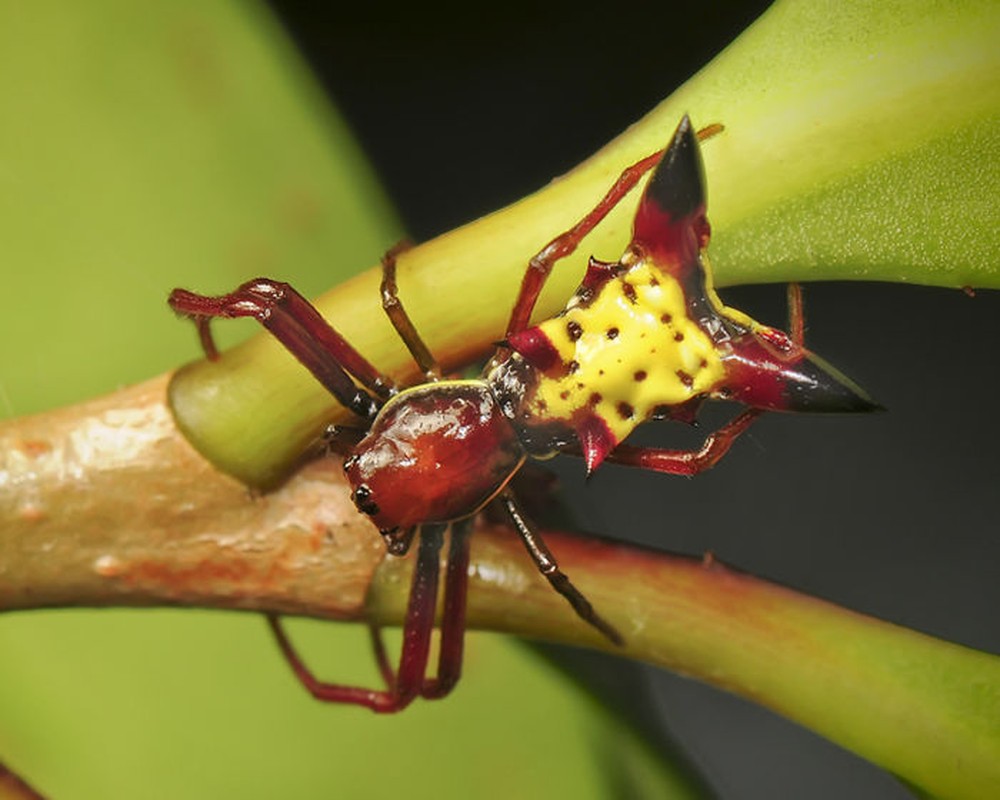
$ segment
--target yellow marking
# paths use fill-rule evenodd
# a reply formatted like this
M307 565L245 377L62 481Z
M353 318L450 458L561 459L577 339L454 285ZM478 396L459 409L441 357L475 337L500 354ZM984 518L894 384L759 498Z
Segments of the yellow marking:
M539 420L569 420L578 409L589 408L602 418L618 441L622 441L660 405L678 405L715 387L724 376L722 361L708 335L688 316L683 292L678 282L642 258L619 278L606 282L590 305L572 307L562 316L550 319L539 326L567 365L575 362L579 367L558 377L542 375L530 408ZM626 284L634 288L634 302L630 296Z
M484 385L483 379L447 379L430 382L420 383L403 389L388 399L384 405L380 408L377 416L382 416L399 404L407 402L413 396L431 391L437 391L454 387L475 387L481 389Z
M706 252L702 251L700 255L703 266L705 278L705 291L706 297L712 307L721 315L738 325L747 329L752 330L762 327L760 323L753 319L743 312L724 304L714 288L714 278L712 269Z

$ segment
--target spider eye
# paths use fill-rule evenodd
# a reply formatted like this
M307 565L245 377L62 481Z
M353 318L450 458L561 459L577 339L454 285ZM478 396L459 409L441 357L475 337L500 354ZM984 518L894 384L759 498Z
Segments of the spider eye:
M369 486L365 484L360 484L352 493L351 497L358 510L369 516L376 516L379 512L379 507L372 499L373 493Z

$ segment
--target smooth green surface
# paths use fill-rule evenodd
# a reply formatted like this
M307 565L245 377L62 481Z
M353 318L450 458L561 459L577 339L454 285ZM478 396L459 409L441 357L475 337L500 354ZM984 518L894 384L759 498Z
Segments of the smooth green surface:
M300 688L273 646L263 620L255 616L201 612L114 611L100 614L75 612L11 615L0 623L0 717L0 750L6 760L53 798L173 798L365 796L430 798L475 796L500 800L525 793L601 799L603 779L590 747L599 731L593 709L574 688L526 652L497 637L483 634L470 636L466 676L455 696L442 703L419 703L402 715L379 717L366 710L317 704ZM291 625L296 640L324 674L352 680L374 680L364 629L316 622Z
M165 297L175 285L221 292L254 275L293 276L304 292L313 293L370 264L372 257L400 236L400 229L343 124L331 113L286 39L256 4L103 0L97 4L48 3L0 7L0 221L5 310L0 319L0 341L5 342L0 381L0 416L15 416L95 395L169 370L199 353L191 326L180 324L166 307ZM225 342L252 329L235 322L218 332Z
M557 231L566 230L592 208L625 166L662 147L684 113L698 126L723 122L725 131L704 144L709 216L714 232L709 252L718 284L845 279L908 281L954 287L1000 287L1000 227L996 223L1000 176L1000 16L996 2L912 2L781 0L705 68L632 127L571 173L515 204L418 247L400 261L400 281L408 309L436 355L451 366L484 352L501 336L526 262ZM270 486L281 479L327 423L338 419L327 393L272 343L257 338L214 365L200 364L181 374L171 388L171 402L179 423L194 444L223 470L254 486ZM411 361L374 304L378 276L373 273L323 295L317 305L362 352L391 374L413 377ZM559 310L578 283L587 255L616 260L628 242L636 194L620 204L554 273L535 313L538 319ZM244 436L249 420L274 419Z
M282 34L254 3L105 2L8 5L0 8L0 258L6 300L0 322L0 416L26 414L82 399L172 368L198 353L193 329L173 318L164 301L173 285L220 291L258 273L289 277L311 294L370 262L401 233L343 126L333 117ZM54 798L387 797L465 797L512 797L531 787L542 794L600 798L603 779L590 753L601 723L580 693L520 649L497 637L474 637L466 663L469 675L448 703L422 703L397 718L316 703L293 681L260 619L236 614L66 611L0 616L0 758ZM375 681L366 633L346 626L316 625L294 629L323 673L333 679ZM220 331L223 341L250 329L236 324Z
M773 7L705 70L670 99L726 124L731 135L706 152L707 164L722 176L712 186L713 251L721 282L848 279L903 281L948 286L998 287L997 254L1000 250L1000 230L995 223L1000 176L1000 5L990 0L850 0L784 0Z

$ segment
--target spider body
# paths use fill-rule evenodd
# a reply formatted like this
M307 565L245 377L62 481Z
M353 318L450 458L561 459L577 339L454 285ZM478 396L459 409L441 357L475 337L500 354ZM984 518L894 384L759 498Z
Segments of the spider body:
M388 401L343 466L353 489L352 497L360 510L368 515L386 537L424 523L445 523L473 515L501 491L524 461L526 453L509 419L503 413L489 383L483 380L433 382L405 390Z
M624 641L617 628L602 618L564 575L519 508L507 484L528 458L546 458L560 452L582 456L589 473L606 461L689 476L714 465L762 411L862 411L877 408L861 389L802 346L801 308L793 301L791 337L724 305L714 291L705 251L710 235L698 138L685 116L666 150L630 166L591 213L544 248L529 264L502 344L478 380L439 380L436 364L405 312L395 289L395 253L384 258L383 307L428 380L400 391L360 355L290 286L263 279L249 282L231 294L213 298L175 289L169 304L196 320L208 355L215 355L207 324L212 317L255 316L343 403L365 421L362 436L349 444L345 468L356 507L379 528L392 555L404 555L419 533L419 544L399 670L391 670L376 636L376 652L388 689L376 691L319 682L299 659L275 617L270 620L283 652L306 687L319 699L363 704L379 711L399 711L416 696L443 697L460 676L468 566L469 519L490 502L500 503L540 571L583 619L616 644ZM592 260L579 288L559 315L533 326L528 321L547 275L653 166L635 218L632 241L618 262ZM691 452L634 447L623 442L637 425L666 417L692 422L702 402L714 398L737 400L748 408ZM446 528L451 526L437 678L425 677L436 602L440 550Z
M871 406L863 390L783 333L724 305L714 291L704 251L710 237L698 144L691 125L682 123L668 152L650 180L636 216L632 242L618 263L591 261L582 284L559 316L507 335L508 355L494 360L480 381L439 381L403 391L385 405L345 465L359 507L387 534L425 522L448 522L474 514L500 491L528 456L544 458L566 450L581 449L590 473L640 424L683 408L690 412L705 399L735 399L755 409L794 411L852 411Z

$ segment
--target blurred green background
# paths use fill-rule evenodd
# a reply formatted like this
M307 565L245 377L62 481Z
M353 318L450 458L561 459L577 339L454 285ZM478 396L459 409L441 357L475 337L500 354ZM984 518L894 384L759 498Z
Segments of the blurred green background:
M403 232L358 149L268 10L254 2L89 2L0 6L0 259L6 303L0 322L0 416L19 416L77 401L156 375L199 355L194 331L171 315L164 300L174 285L221 292L258 273L290 279L309 296L374 262ZM318 705L295 683L259 617L193 611L114 611L25 612L0 618L0 758L54 798L381 797L506 797L522 794L604 797L602 772L592 749L602 727L590 702L528 651L495 637L470 635L465 677L453 703L420 703L398 717L380 718L365 710ZM332 679L376 683L366 632L346 626L301 623L293 629L319 670ZM219 326L224 342L247 334L252 325Z

